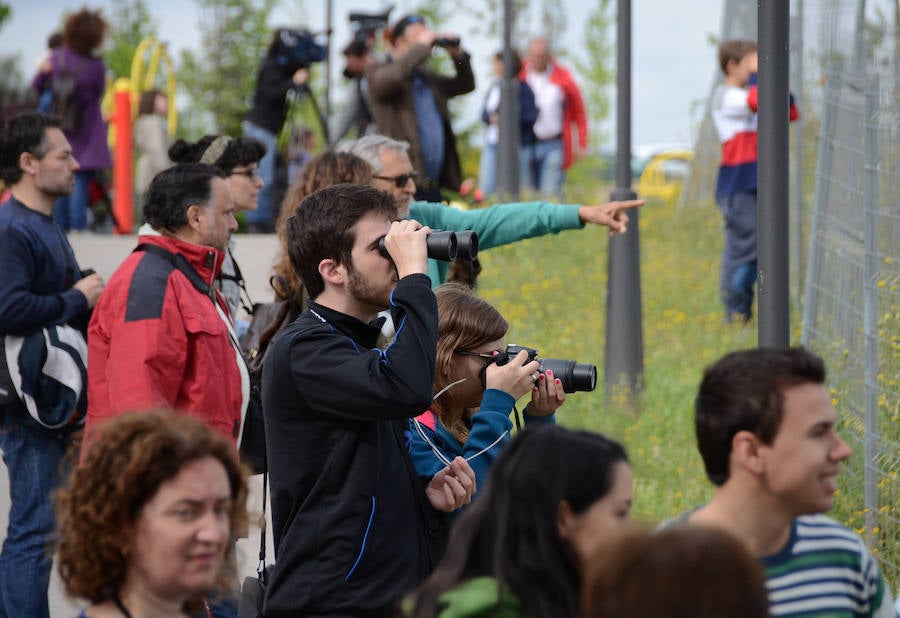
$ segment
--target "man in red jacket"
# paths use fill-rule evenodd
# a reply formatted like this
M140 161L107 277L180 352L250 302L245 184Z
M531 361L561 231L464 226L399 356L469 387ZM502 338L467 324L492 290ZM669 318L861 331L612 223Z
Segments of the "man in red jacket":
M150 185L143 211L145 220L158 234L139 235L137 248L112 275L88 327L88 411L86 425L86 442L94 438L101 421L125 412L163 407L174 409L197 417L236 442L248 401L249 381L247 370L239 353L226 302L212 284L220 272L229 235L237 228L231 196L223 172L204 164L179 164L159 174Z
M534 91L538 112L538 117L533 127L535 142L526 146L522 172L523 186L536 190L547 196L555 195L561 200L564 172L575 161L581 158L587 147L588 125L582 96L570 72L552 58L548 41L538 36L529 43L527 58L520 76ZM573 136L573 126L577 131L577 135Z

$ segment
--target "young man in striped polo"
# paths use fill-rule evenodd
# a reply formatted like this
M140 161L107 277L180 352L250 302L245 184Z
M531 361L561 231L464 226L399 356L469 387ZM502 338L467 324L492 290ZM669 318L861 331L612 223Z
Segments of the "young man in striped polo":
M852 455L852 450L837 432L838 417L825 384L825 369L822 359L802 348L786 349L754 349L729 353L706 370L695 402L695 427L698 445L709 478L717 487L710 502L686 517L689 523L720 527L738 537L758 557L766 570L772 616L780 617L896 617L892 600L877 563L857 534L823 514L832 507L840 464Z

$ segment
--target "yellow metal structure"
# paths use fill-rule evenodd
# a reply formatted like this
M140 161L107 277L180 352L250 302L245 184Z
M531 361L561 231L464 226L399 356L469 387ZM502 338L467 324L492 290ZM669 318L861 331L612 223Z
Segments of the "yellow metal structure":
M654 155L643 169L638 182L637 191L641 198L658 198L668 202L677 200L683 187L687 171L693 158L693 153L686 149L670 149Z
M165 69L166 85L164 89L169 101L167 124L169 136L174 138L177 127L177 107L174 102L177 90L177 83L173 62L166 49L165 43L160 42L152 38L142 40L135 52L132 63L130 84L131 88L132 120L137 117L139 99L142 93L154 88L160 68L161 63Z

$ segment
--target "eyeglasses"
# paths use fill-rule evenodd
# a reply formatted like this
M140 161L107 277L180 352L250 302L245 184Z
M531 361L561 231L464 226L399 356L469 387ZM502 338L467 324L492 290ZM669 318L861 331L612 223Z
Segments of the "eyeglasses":
M412 170L411 172L394 176L389 176L373 175L373 178L394 182L397 188L404 188L410 180L415 181L418 176L418 172Z
M259 174L258 169L252 169L239 170L235 170L231 171L229 175L240 175L245 176L251 180L251 181L255 181L260 178Z
M470 356L493 360L496 359L499 354L503 354L505 352L502 350L498 350L487 352L478 352L466 350L457 350L453 353L465 356Z

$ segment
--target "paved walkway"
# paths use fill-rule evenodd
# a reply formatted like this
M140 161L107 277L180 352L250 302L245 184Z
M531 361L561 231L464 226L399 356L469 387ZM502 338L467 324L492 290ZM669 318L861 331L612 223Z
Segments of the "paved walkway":
M273 235L239 235L234 253L245 278L251 299L256 302L266 302L272 300L272 292L268 282L275 259L279 250L277 237ZM69 235L69 239L81 267L93 269L107 280L136 244L136 236L108 236L85 233ZM250 492L248 499L251 523L250 538L239 540L237 550L240 576L255 574L259 543L259 530L258 521L261 508L262 476L250 478ZM67 598L54 568L49 591L52 618L71 618L78 614L82 605ZM9 506L8 474L0 461L0 543L5 538ZM269 534L267 555L272 562L274 555L271 539Z

